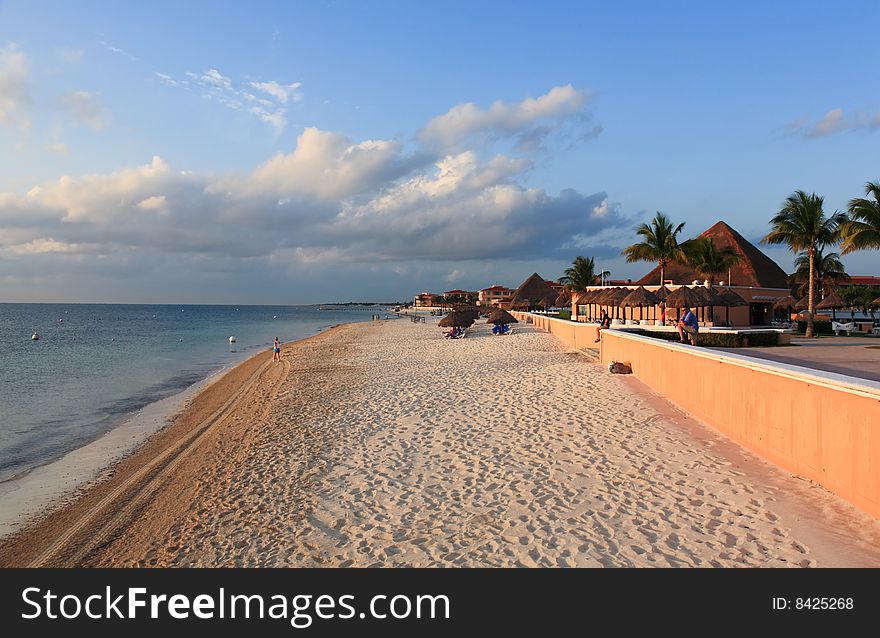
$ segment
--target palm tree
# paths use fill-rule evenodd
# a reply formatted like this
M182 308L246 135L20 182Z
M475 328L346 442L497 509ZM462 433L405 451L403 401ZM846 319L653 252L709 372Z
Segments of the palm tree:
M830 217L826 217L823 208L824 198L815 194L809 194L799 189L786 199L778 213L771 220L771 230L760 242L767 244L785 244L794 252L806 251L809 263L809 283L808 314L806 332L807 337L813 337L813 319L815 312L815 259L817 251L823 247L837 242L841 223L846 222L846 215L835 211Z
M819 248L815 255L815 278L823 297L835 289L837 280L849 277L837 252L824 253L823 249ZM807 252L800 252L795 261L796 271L794 275L796 281L803 281L798 294L803 295L807 288L807 283L809 279L809 256Z
M559 282L564 284L569 291L581 292L590 286L595 285L600 278L609 274L607 271L600 273L596 273L595 268L595 262L593 257L578 256L574 260L571 267L567 268L564 272L564 276L559 278Z
M710 287L714 284L716 276L728 270L739 261L741 257L732 247L728 246L718 249L710 237L702 237L683 243L681 247L685 262L695 270L699 277L708 280Z
M880 249L880 181L876 182L867 182L865 189L866 195L873 195L874 201L864 198L857 198L850 200L848 207L850 219L841 225L842 249L843 254L847 254L857 250Z
M649 225L644 223L636 228L636 234L644 238L642 242L627 247L622 253L628 262L644 261L655 262L660 266L660 285L663 285L665 278L665 271L670 262L680 259L681 255L676 236L683 230L684 222L675 226L664 213L658 211Z

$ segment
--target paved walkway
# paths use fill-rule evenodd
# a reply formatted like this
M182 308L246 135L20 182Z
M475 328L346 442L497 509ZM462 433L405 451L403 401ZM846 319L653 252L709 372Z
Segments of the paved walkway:
M880 337L852 337L823 337L816 339L794 338L790 347L720 349L732 353L743 354L757 358L774 361L857 377L880 382Z

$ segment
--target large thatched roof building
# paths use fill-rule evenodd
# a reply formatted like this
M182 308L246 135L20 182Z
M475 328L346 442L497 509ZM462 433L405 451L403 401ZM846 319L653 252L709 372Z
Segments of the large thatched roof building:
M516 290L511 297L510 302L502 305L511 308L518 308L539 306L545 308L553 306L559 294L557 290L546 282L539 274L533 272Z

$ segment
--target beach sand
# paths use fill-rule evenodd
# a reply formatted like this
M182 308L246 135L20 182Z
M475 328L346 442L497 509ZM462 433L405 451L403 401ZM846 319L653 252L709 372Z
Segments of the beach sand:
M401 320L345 325L285 347L280 365L268 353L247 361L204 390L174 422L116 468L110 478L30 528L0 541L1 565L182 566L880 566L880 524L822 488L764 462L656 396L632 378L614 376L548 335L520 323L510 337L492 337L485 324L477 324L465 340L448 341L437 326Z

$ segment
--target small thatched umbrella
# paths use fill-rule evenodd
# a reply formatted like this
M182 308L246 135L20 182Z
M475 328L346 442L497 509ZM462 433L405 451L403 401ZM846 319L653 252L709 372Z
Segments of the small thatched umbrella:
M708 297L694 288L705 288L701 286L693 288L683 285L669 294L666 299L667 307L684 308L702 307L708 305Z
M598 289L593 289L575 293L576 295L576 303L579 305L585 305L589 304L591 306L595 304L595 300L600 293L604 292L604 290L600 288ZM591 307L589 314L592 318L592 309Z
M748 302L737 293L727 287L718 293L719 297L723 300L726 311L726 323L730 326L729 315L729 309L732 307L748 306Z
M653 292L662 302L668 297L671 292L664 283L657 291Z
M614 318L619 318L617 310L621 305L621 303L631 292L628 288L622 287L613 287L599 297L597 302L601 305L608 306L615 308L614 314Z
M630 291L628 295L620 302L620 307L654 307L660 303L660 299L654 293L647 290L644 286L641 286L634 290Z
M563 289L557 297L554 305L557 307L561 307L565 306L570 305L572 296L570 291Z
M553 305L558 295L555 289L550 286L545 280L536 273L534 273L522 283L513 294L511 298L510 304L512 308L525 306L527 307L531 306L533 300L537 300L538 304L544 306L545 308Z
M786 310L794 307L799 301L790 295L786 297L778 300L774 304L774 310Z
M468 327L474 323L474 319L468 314L461 311L452 311L440 320L437 326L444 327Z
M830 309L832 310L832 319L836 321L836 309L850 306L851 304L843 300L836 291L834 291L825 297L821 302L816 305L816 308L821 310Z
M694 289L703 299L703 307L709 307L708 316L714 323L714 307L718 306L722 307L726 305L725 300L715 288L703 286L695 286ZM707 320L705 310L703 313L703 321Z
M804 294L804 297L799 300L793 305L796 310L807 310L809 306L809 296Z
M496 325L500 325L518 323L517 319L507 311L502 309L497 309L490 314L486 323L491 323Z

